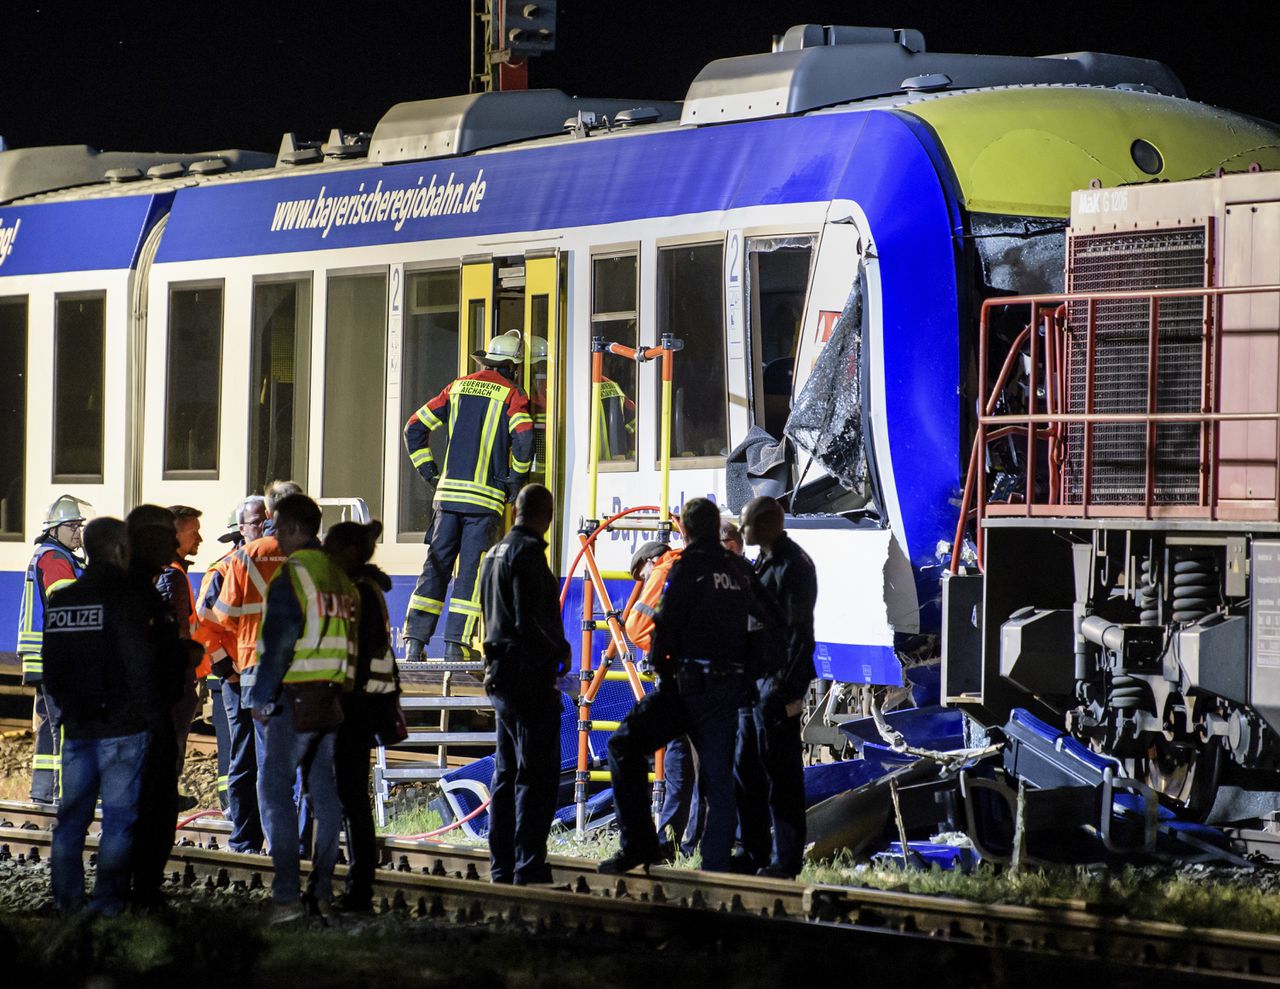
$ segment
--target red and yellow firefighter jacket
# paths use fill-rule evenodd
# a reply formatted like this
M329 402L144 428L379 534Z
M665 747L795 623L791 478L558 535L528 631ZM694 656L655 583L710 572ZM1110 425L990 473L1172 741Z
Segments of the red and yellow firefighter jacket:
M431 432L443 426L447 429L448 443L434 499L437 508L468 514L503 511L506 500L506 482L528 474L531 469L534 433L526 395L514 384L495 370L485 369L453 381L409 418L404 430L405 444L413 466L426 476L426 465L435 463L429 445Z

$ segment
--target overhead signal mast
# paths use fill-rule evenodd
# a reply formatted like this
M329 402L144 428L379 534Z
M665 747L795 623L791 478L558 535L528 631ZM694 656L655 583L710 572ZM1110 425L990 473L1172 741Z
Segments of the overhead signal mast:
M528 89L528 58L554 50L556 43L557 0L470 0L472 16L470 92L481 92Z

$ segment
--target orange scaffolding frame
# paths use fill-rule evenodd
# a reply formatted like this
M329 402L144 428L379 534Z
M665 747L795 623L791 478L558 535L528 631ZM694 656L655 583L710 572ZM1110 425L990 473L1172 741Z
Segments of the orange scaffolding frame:
M568 571L561 593L562 611L571 582L581 562L585 564L581 626L580 691L578 701L578 755L575 779L576 831L580 838L585 831L588 784L612 779L608 770L592 769L588 736L594 731L616 731L622 722L591 719L591 708L603 683L612 680L629 682L636 703L645 697L644 684L654 678L638 669L634 651L624 632L625 620L641 591L642 583L636 580L625 608L616 609L595 557L594 544L602 533L618 528L656 532L662 541L669 541L672 531L679 531L679 522L669 509L671 421L674 355L684 344L666 333L658 346L642 349L609 342L598 336L592 339L592 411L589 430L588 516L578 532L580 547ZM597 513L597 492L602 411L600 401L604 382L603 357L608 352L639 364L661 360L660 451L660 496L657 504L630 507L601 521ZM653 814L658 815L665 795L663 750L654 754ZM593 663L593 635L606 630L611 636L598 665Z

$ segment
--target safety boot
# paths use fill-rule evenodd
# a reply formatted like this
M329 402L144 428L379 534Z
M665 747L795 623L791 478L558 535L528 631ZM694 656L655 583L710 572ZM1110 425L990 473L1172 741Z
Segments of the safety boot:
M469 662L480 661L482 657L481 653L470 646L456 642L446 641L444 658L445 662Z
M599 873L613 875L625 873L641 867L647 872L650 865L661 863L661 853L656 846L650 849L638 851L634 850L620 850L614 855L599 862L597 869Z
M425 644L422 640L406 636L404 639L405 657L405 662L420 662L424 660L425 656Z

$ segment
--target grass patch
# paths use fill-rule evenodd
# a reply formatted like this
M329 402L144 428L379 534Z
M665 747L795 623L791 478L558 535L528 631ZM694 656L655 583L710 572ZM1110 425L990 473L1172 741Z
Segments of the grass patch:
M377 828L378 833L391 836L405 836L421 834L440 828L443 824L441 814L423 804L416 807L404 810L388 819L386 824Z
M856 863L849 857L839 857L829 862L805 864L801 877L803 881L955 897L977 902L1085 909L1098 913L1202 927L1227 927L1233 930L1280 933L1280 893L1264 887L1275 883L1254 883L1236 869L1217 874L1205 867L1170 874L1169 868L1128 866L1108 870L1065 866L1027 869L1014 876L1007 870L983 863L969 874L938 869L918 870Z

